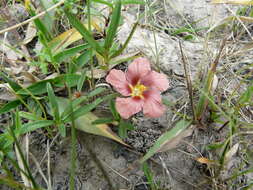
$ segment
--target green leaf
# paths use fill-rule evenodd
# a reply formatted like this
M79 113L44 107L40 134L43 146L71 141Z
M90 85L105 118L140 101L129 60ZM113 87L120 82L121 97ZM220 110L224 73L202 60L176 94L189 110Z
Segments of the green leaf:
M19 100L14 100L12 101L7 103L3 105L0 109L0 114L2 114L11 110L15 108L21 104L21 101Z
M60 120L60 117L58 105L55 94L54 93L53 89L50 83L47 83L47 91L50 104L53 115L56 122L57 124Z
M204 83L203 92L202 92L197 105L196 110L196 116L198 120L200 120L204 111L205 111L207 104L208 100L206 96L207 95L209 95L211 90L213 80L214 76L214 72L211 70L210 69L207 75L207 77Z
M251 85L250 84L244 93L243 93L239 99L239 104L241 104L241 105L246 103L252 101L253 93L253 82Z
M108 124L114 122L114 119L113 118L109 118L105 117L107 118L100 118L92 122L92 125L103 124Z
M35 130L41 128L46 127L52 125L54 125L54 121L50 120L41 120L37 121L29 123L22 125L20 132L20 134L24 134Z
M21 122L19 112L16 112L15 117L15 126L16 130L20 130L21 126Z
M120 0L123 2L121 3L125 5L130 4L136 4L145 5L145 1L141 0Z
M25 118L29 120L34 120L35 121L40 119L40 117L39 117L36 115L35 115L32 113L21 111L19 113L21 117Z
M103 88L100 87L88 93L88 95L84 96L82 96L72 101L72 105L74 109L75 110L80 107L80 104L85 102L89 100L89 98L90 98L97 95L106 90L107 89ZM60 113L62 118L64 118L68 115L70 114L71 110L71 109L70 105L66 105L63 107L67 107L64 110L64 112L62 108L60 108L58 109L62 111ZM59 96L57 101L61 101L61 97L60 99ZM62 105L61 103L60 105Z
M55 61L60 62L66 61L69 58L76 55L79 52L89 48L90 46L87 44L83 44L85 45L80 45L75 47L64 50L59 53L57 53L54 57Z
M99 104L104 101L103 100L102 98L97 98L96 100L89 104L81 107L77 109L71 114L70 114L65 118L63 118L64 123L65 122L67 122L71 121L72 116L74 120L80 117L81 116L86 114L92 110Z
M110 102L110 109L113 116L116 121L119 121L120 120L120 116L116 109L115 104L115 99L112 99Z
M81 92L83 85L86 79L86 73L84 72L82 72L81 76L78 81L77 87L77 91L80 92Z
M103 55L105 51L105 49L99 45L99 44L93 37L90 33L88 29L86 29L86 28L79 20L75 18L75 16L70 13L71 12L65 11L65 13L70 22L77 30L89 44L95 51L101 55Z
M159 150L165 143L179 135L182 132L191 124L191 121L181 120L176 124L177 125L170 130L166 132L161 136L158 139L155 143L149 150L145 155L140 161L142 163L149 159L151 157L157 152L159 151Z
M28 87L26 88L28 89L22 89L17 92L17 94L22 95L29 95L29 92L33 94L34 95L38 95L42 94L46 92L46 83L52 81L52 79L47 79L49 80L45 80L37 82L33 84Z
M48 43L52 38L52 37L46 26L45 27L44 23L38 18L34 20L34 23L36 27L40 32L46 40ZM34 12L32 9L29 9L29 11L30 15L34 17L35 16L36 16L35 10Z
M116 3L115 8L113 10L110 23L109 27L107 31L106 36L104 47L107 50L109 50L111 47L116 33L118 28L121 16L121 0L117 0Z
M155 190L159 188L157 187L155 182L154 184L154 176L151 169L149 168L147 163L145 161L142 165L142 169L144 173L144 174L146 177L149 185L150 185L152 190L154 189Z
M50 83L47 83L47 88L48 96L52 112L54 119L56 122L56 126L57 126L62 137L65 137L66 135L66 130L65 125L61 123L61 119L60 116L58 103L52 87Z
M82 67L87 64L90 60L90 58L94 56L95 55L94 51L91 50L93 49L90 49L84 52L76 59L77 65L77 66L81 68Z
M6 81L15 92L23 88L17 83L11 79L2 72L0 72L0 76L5 80L3 81Z
M34 95L39 95L47 92L47 83L49 82L53 84L54 86L59 87L65 87L65 85L68 81L68 85L71 87L76 86L79 78L80 78L80 75L74 74L65 74L58 76L53 79L49 79L37 82L31 85L26 89L22 89L17 92L17 94L24 95L29 95L29 92L33 94Z
M66 128L64 124L60 124L58 128L59 128L59 131L62 137L66 137Z
M127 136L127 131L130 130L134 130L134 126L130 123L126 122L122 120L121 119L119 126L119 136L122 138L126 138Z
M54 24L54 20L55 10L52 10L48 12L47 11L43 19L43 22L48 31L52 32L53 30ZM41 3L43 8L45 9L43 10L45 10L53 6L54 4L52 0L40 0Z

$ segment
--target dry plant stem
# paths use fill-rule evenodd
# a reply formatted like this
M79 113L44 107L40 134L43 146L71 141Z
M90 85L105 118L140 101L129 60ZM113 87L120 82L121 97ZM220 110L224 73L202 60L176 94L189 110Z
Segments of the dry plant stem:
M126 181L130 183L131 181L126 177L121 174L117 171L111 167L110 168L110 164L109 166L104 160L103 164L111 170L122 178L126 180Z
M9 27L0 31L0 34L7 32L22 26L29 23L30 22L45 15L48 12L54 9L63 4L65 0L62 0L53 6L44 11L33 17L29 19L24 21L24 22L16 24L16 25Z
M21 158L20 154L16 145L14 145L15 147L16 156L17 158L17 162L20 168L26 172L28 171L26 170L23 162ZM29 178L26 176L21 172L20 173L21 177L25 186L30 187L32 187L32 183L31 185Z
M37 168L36 168L44 181L47 185L48 187L48 181L42 170L40 163L39 163L34 155L30 152L29 154L31 158L31 159L35 164ZM49 188L48 190L50 190Z
M187 73L189 73L186 61L184 53L182 48L181 41L179 41L179 45L182 58L182 62L184 67L185 76L187 84L187 87L189 95L191 106L192 112L194 119L194 121L197 121L194 107L193 100L193 93L191 79L189 74Z
M221 55L222 52L226 44L227 38L226 36L222 41L221 46L219 52L214 61L212 65L211 66L211 70L214 74L216 71L216 69L220 59Z
M205 85L204 89L207 94L209 94L210 91L212 86L213 77L216 72L216 69L218 64L223 50L226 44L227 39L227 35L222 41L219 51L219 52L215 59L211 65L210 69L209 70L207 76L207 78L204 85ZM202 117L205 111L208 104L208 100L204 94L201 95L199 102L204 102L200 105L199 103L198 108L198 110L196 114L197 119L201 124Z

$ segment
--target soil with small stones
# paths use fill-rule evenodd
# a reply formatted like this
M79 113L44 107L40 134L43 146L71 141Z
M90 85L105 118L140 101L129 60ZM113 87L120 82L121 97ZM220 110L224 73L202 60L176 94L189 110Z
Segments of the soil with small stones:
M205 27L210 26L227 15L229 11L223 7L210 5L209 1L199 1L191 0L174 1L165 0L163 5L159 2L157 6L163 10L156 14L156 23L168 22L167 29L156 33L156 41L153 37L153 31L144 26L137 29L133 39L129 44L127 51L138 50L154 61L153 51L156 44L161 51L159 68L167 75L170 82L170 87L162 96L174 104L173 109L169 108L163 116L157 119L151 119L144 117L142 113L136 114L131 120L136 129L128 131L128 137L123 140L131 147L126 147L103 137L91 135L78 131L75 186L75 190L107 190L111 189L148 190L151 186L140 165L139 160L163 133L171 129L179 119L176 113L191 113L190 105L184 75L184 71L178 46L177 37L168 35L167 30L185 26L186 19L188 23L207 17L209 19L197 23L195 27ZM162 153L155 154L148 162L150 168L154 177L153 182L161 189L183 190L208 189L212 190L213 171L208 164L196 161L197 158L204 157L213 160L217 159L219 152L206 149L209 144L218 143L227 138L227 130L220 125L214 124L210 121L204 121L206 128L195 128L191 136L184 138L177 147ZM45 188L56 190L65 190L69 189L71 154L71 136L69 130L65 139L59 136L53 136L40 129L28 134L30 155L29 165L38 184ZM185 53L190 64L190 69L193 79L203 79L199 73L204 72L203 67L210 63L217 50L219 43L215 42L210 45L211 52L209 57L204 55L205 51L203 42L199 43L184 41L183 45ZM118 37L120 41L124 42L131 27L137 10L129 6L124 14L126 18ZM23 7L12 7L10 15L15 18L6 26L0 26L4 28L27 18L27 14ZM224 171L224 179L238 166L243 162L237 154L230 164L230 171ZM10 114L0 114L0 134L10 120ZM10 32L7 37L11 44L24 36L24 30L18 33ZM241 177L236 183L242 186L252 180L252 174L248 174ZM215 181L217 189L236 189L228 186L225 181ZM225 72L219 83L227 87L227 78L234 78ZM241 65L231 66L232 70L237 70L251 63L242 61ZM233 79L229 83L231 90L238 84L237 79ZM245 80L252 81L252 76L248 75ZM125 69L125 65L118 65L118 69ZM11 189L0 184L2 190ZM25 145L26 141L24 137L19 140ZM242 72L251 72L251 66ZM16 178L20 181L19 174L15 173ZM206 118L210 118L208 111ZM96 111L101 112L98 107ZM249 59L252 58L249 53Z

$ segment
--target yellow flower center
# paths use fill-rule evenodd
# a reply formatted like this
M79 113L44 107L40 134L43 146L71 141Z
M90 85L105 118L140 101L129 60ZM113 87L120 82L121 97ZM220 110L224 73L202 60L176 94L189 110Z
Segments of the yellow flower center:
M147 87L141 84L138 83L134 86L130 85L131 92L131 96L134 97L144 98L143 93L143 92L147 90Z

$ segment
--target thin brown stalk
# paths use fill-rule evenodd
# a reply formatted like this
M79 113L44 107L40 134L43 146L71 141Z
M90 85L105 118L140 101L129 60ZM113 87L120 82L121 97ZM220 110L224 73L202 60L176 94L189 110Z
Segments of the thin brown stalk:
M185 76L187 84L187 87L189 95L191 106L192 111L194 119L194 121L196 121L196 117L193 101L193 92L192 87L191 78L189 74L188 67L187 68L188 64L186 61L184 53L182 48L181 41L179 41L179 45L181 54L182 61L184 68Z
M54 9L63 4L65 0L62 0L53 6L44 11L33 17L27 20L25 20L25 21L12 26L7 28L0 31L0 34L3 34L4 33L12 30L27 24L32 21L43 16L50 11Z

